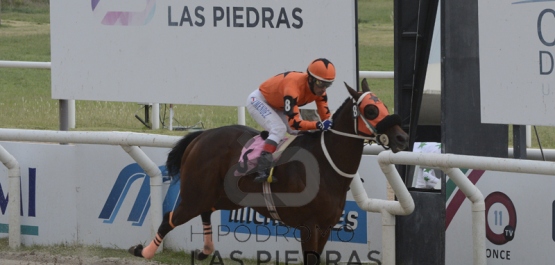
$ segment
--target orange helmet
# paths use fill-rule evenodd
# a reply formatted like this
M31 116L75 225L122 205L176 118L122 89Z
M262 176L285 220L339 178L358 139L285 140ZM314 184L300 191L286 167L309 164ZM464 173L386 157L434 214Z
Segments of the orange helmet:
M320 58L315 60L310 63L307 69L308 74L317 79L326 82L333 82L336 74L334 65L328 60L324 58Z

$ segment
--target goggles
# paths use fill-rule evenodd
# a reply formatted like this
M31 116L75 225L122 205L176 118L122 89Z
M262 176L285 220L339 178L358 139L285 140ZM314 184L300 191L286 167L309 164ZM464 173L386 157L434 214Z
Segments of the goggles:
M315 85L322 88L327 88L332 85L333 81L330 82L324 81L317 79L316 78Z

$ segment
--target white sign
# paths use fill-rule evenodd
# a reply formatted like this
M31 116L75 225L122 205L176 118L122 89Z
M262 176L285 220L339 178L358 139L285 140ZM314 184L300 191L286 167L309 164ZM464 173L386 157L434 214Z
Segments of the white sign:
M481 192L485 201L486 233L486 252L487 264L509 265L514 264L551 264L555 258L553 248L555 241L555 195L552 188L555 183L554 176L475 170L468 170L466 174ZM473 254L471 202L463 196L458 188L447 190L447 200L446 213L448 226L446 232L446 264L469 264Z
M323 57L329 59L336 67L337 73L336 82L328 91L330 109L337 109L348 95L342 82L356 87L357 78L356 11L356 1L309 0L303 1L288 0L272 1L247 0L237 1L214 0L210 1L149 0L137 1L126 0L112 1L90 0L67 1L53 0L51 4L52 98L57 99L71 99L232 106L245 106L247 96L268 78L286 71L304 71L312 60Z
M496 1L478 1L479 9L479 35L481 118L483 123L533 125L555 126L555 120L552 115L555 111L555 65L554 61L555 47L555 6L553 1L523 0L498 0Z

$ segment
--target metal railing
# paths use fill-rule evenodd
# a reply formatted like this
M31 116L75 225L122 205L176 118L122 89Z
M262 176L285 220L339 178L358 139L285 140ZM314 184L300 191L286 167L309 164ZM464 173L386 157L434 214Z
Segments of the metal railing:
M152 211L150 215L152 221L151 232L152 236L155 235L158 226L162 221L163 212L162 211L163 196L162 185L162 173L158 167L144 152L139 146L171 148L182 137L128 132L102 132L68 131L29 130L13 129L0 129L0 141L19 141L87 144L120 145L150 177L150 183ZM0 145L0 161L8 168L9 186L8 194L10 194L8 207L9 219L9 246L14 249L19 248L21 244L21 236L19 207L21 202L20 191L21 176L19 164L15 158Z

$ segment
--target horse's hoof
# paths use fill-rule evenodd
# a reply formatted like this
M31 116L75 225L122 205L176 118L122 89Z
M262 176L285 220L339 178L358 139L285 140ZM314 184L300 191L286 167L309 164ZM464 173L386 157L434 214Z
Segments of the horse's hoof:
M200 261L205 260L209 255L203 253L202 250L198 249L196 249L195 252L195 258Z
M130 247L128 250L129 253L135 256L144 258L142 254L143 246L140 244L138 244L138 245Z

